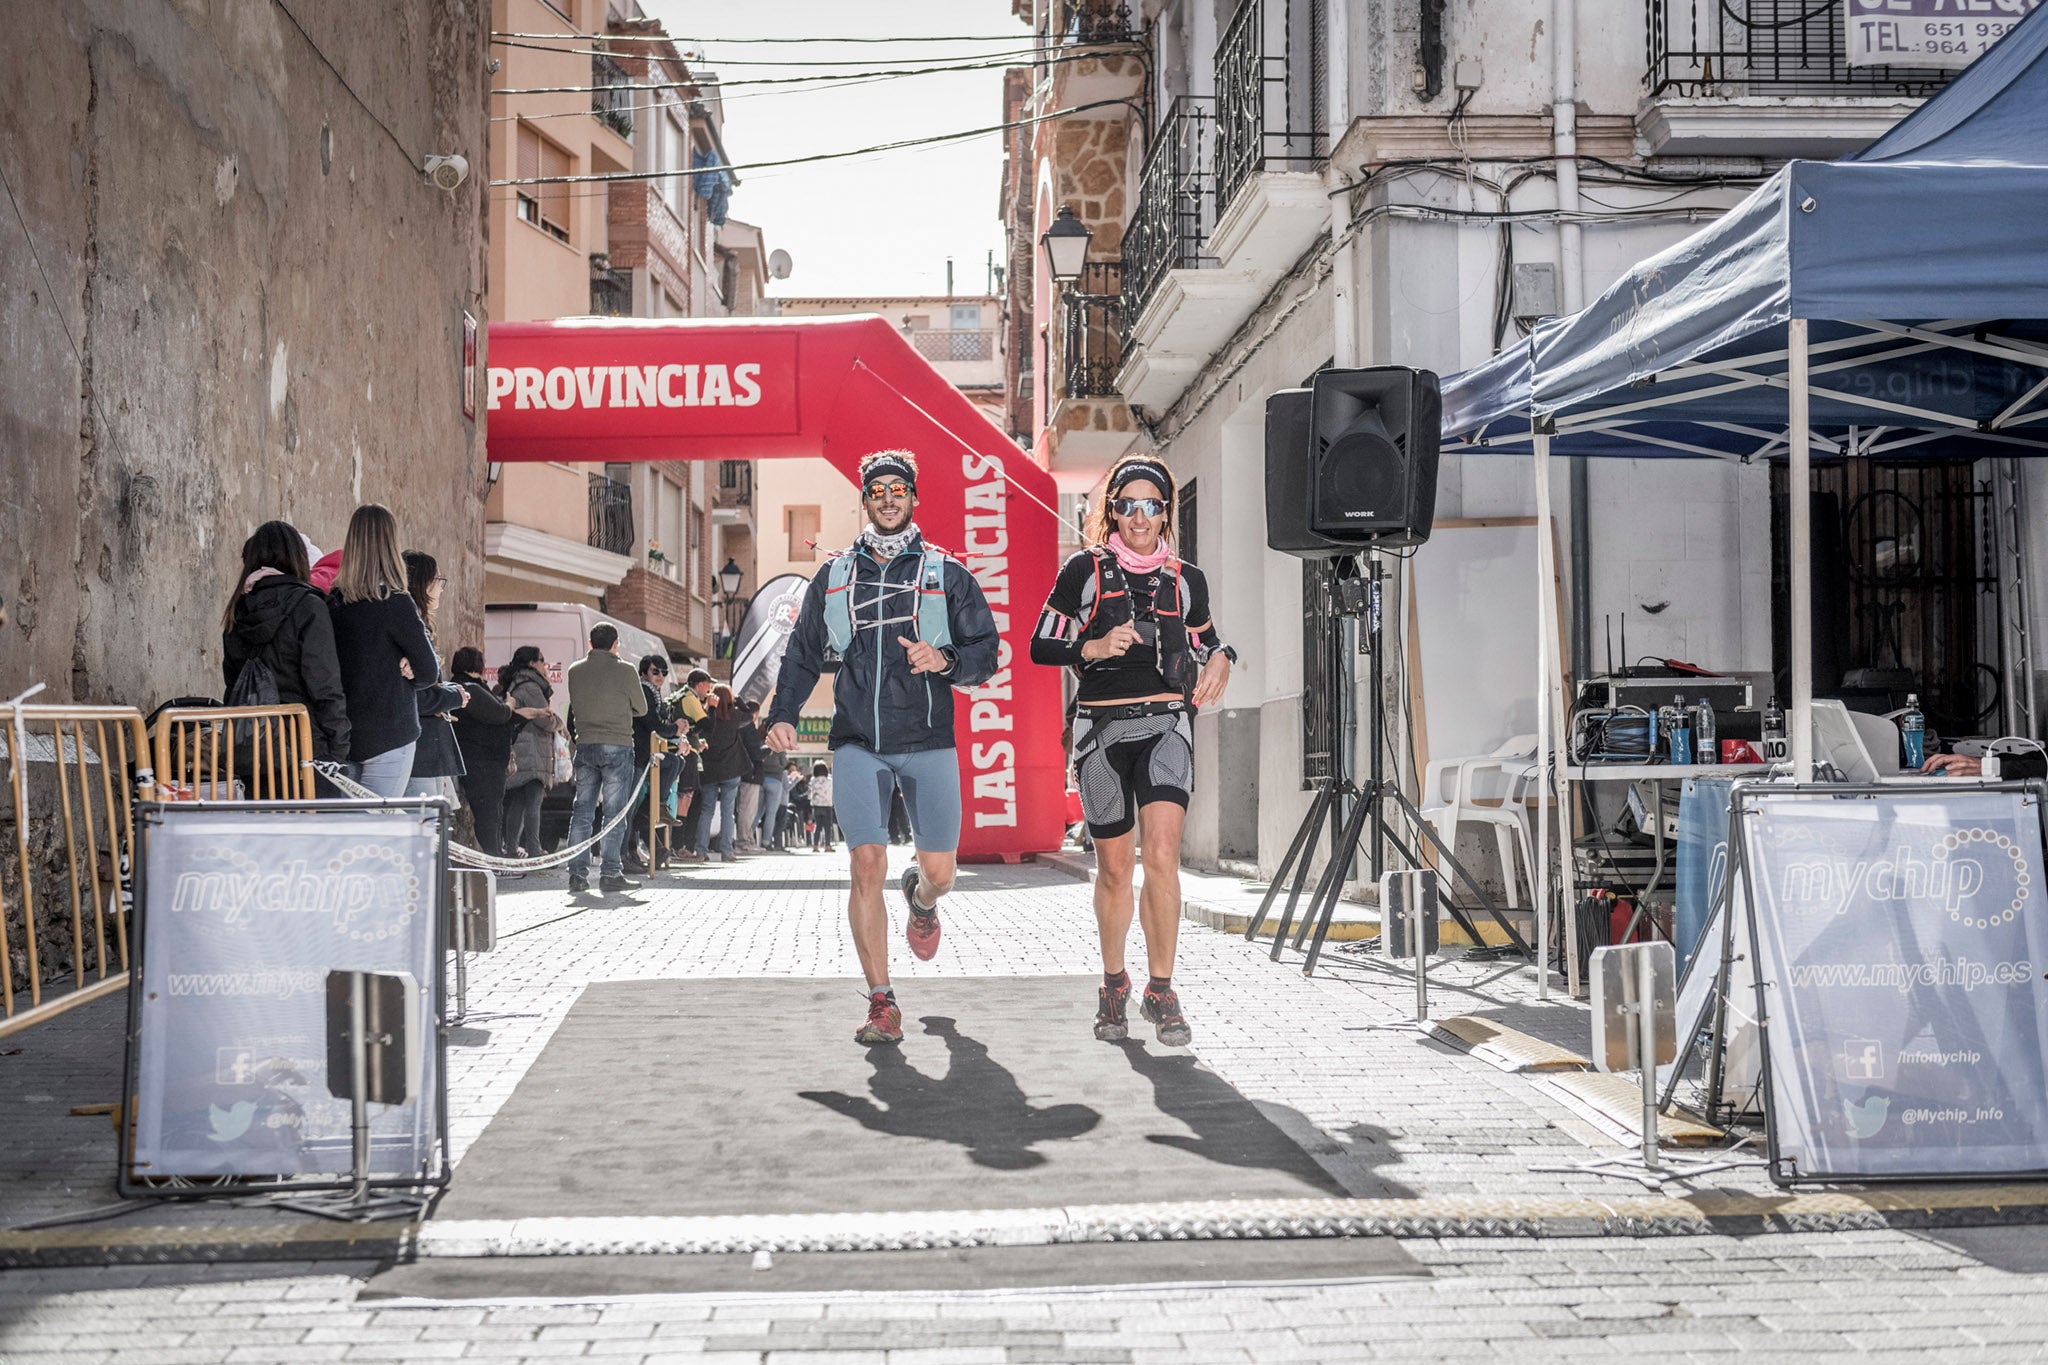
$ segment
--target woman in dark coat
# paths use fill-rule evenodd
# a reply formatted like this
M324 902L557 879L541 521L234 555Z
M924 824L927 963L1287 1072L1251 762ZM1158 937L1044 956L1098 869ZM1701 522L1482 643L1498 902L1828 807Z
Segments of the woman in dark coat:
M507 856L541 854L541 803L554 778L554 737L562 722L550 706L554 689L545 676L546 663L539 646L523 645L516 649L510 662L500 669L496 691L500 699L531 722L514 734L504 796L505 810L501 846Z
M453 796L445 779L461 778L467 769L453 727L453 715L466 706L469 693L452 681L417 687L413 695L421 729L405 794L413 796ZM432 641L436 627L439 602L445 585L433 556L411 549L402 555L407 577L407 589Z
M250 660L262 659L274 673L280 703L305 705L312 722L314 760L346 762L350 746L350 723L331 621L323 596L307 582L308 564L304 538L287 522L273 521L260 525L242 546L242 568L223 619L223 678L230 690Z
M721 683L713 689L714 698L706 724L708 745L703 754L699 798L700 814L694 850L709 857L714 822L722 823L720 851L727 862L733 859L736 846L735 807L741 779L753 769L753 760L741 733L746 719L729 688Z
M528 717L502 700L483 681L484 658L480 649L465 646L454 653L450 666L452 681L469 695L467 703L453 714L453 728L465 770L461 783L464 797L470 808L480 849L491 856L502 856L506 783L515 737Z
M407 574L399 550L395 519L386 507L366 503L352 516L344 543L341 568L329 598L337 656L350 719L350 760L360 784L385 798L404 796L420 731L420 719L413 691L442 681L433 645L407 587Z

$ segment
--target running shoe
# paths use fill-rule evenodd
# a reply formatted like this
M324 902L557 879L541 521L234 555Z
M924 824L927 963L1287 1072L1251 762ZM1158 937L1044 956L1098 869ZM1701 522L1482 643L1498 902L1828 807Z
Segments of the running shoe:
M887 992L877 991L870 995L866 1020L855 1035L855 1042L867 1046L900 1044L902 1037L901 1011Z
M1143 994L1140 1012L1142 1017L1156 1026L1156 1035L1159 1042L1168 1046L1186 1046L1191 1042L1192 1030L1181 1013L1176 991L1170 989L1157 993L1148 987Z
M906 937L913 954L920 960L932 960L938 949L942 933L936 908L926 909L918 904L915 897L920 875L918 865L914 862L906 870L900 885L909 909L909 916L906 926Z
M1099 1007L1094 1026L1095 1037L1102 1041L1123 1041L1128 1035L1126 1008L1130 987L1127 979L1124 985L1115 988L1105 985L1098 988Z

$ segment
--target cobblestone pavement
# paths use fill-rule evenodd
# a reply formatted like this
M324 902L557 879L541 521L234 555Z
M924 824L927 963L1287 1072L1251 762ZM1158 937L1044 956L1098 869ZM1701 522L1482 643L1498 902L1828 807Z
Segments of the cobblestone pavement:
M1654 1353L1660 1358L1902 1351L1975 1360L2048 1358L2048 1235L2016 1227L1950 1235L1873 1232L1736 1237L1405 1240L1430 1277L1335 1284L821 1295L647 1295L606 1299L436 1302L358 1299L369 1267L295 1266L0 1272L0 1362L514 1359L590 1355L637 1361L868 1362L1190 1361L1514 1358ZM1599 1135L1524 1080L1414 1035L1367 1030L1413 1008L1409 981L1354 962L1308 980L1241 939L1188 926L1178 975L1202 1060L1248 1097L1296 1111L1313 1130L1299 1134L1342 1179L1356 1162L1395 1192L1421 1195L1625 1193L1587 1176L1530 1174L1529 1165L1586 1155ZM603 980L761 976L848 977L848 1029L859 1011L855 962L843 931L844 855L775 857L690 872L632 898L570 903L557 878L516 883L500 903L500 948L474 961L469 1022L456 1032L449 1065L457 1159L497 1112L586 983ZM967 868L947 909L947 945L929 965L899 955L894 975L908 1010L926 977L1086 973L1093 970L1093 919L1086 885L1042 868ZM1576 1006L1534 1003L1531 979L1494 965L1441 967L1440 1011L1486 1014L1573 1043L1585 1025ZM0 1071L0 1128L60 1106L29 1102ZM23 1177L8 1184L10 1224L27 1217L25 1199L61 1202ZM1716 1178L1714 1188L1759 1188L1754 1178ZM62 1191L73 1208L84 1192L74 1171Z
M13 1365L467 1359L492 1362L596 1356L626 1365L681 1361L758 1365L1019 1365L1029 1362L1238 1362L1499 1359L1797 1360L1835 1353L1985 1362L2048 1356L2048 1298L2040 1276L2008 1272L1913 1234L1883 1232L1729 1238L1407 1241L1407 1249L1435 1272L1431 1278L1346 1284L802 1297L652 1295L595 1301L358 1301L359 1280L328 1267L241 1267L203 1277L188 1269L0 1273L0 1358Z

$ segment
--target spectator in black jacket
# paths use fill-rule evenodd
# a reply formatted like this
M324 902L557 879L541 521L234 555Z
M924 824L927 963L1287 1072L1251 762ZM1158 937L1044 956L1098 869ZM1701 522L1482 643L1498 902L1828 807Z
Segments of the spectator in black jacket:
M475 647L458 648L450 662L451 680L468 694L467 703L452 714L453 728L465 770L460 784L473 818L478 848L492 856L503 855L504 801L514 737L527 718L499 697L486 685L481 675L485 666L483 653ZM500 878L524 875L517 873L500 873Z
M421 726L413 691L442 681L431 638L407 589L406 569L400 555L395 517L381 504L365 504L352 516L343 546L341 567L329 599L337 655L350 718L350 758L356 781L385 798L404 795Z
M465 776L465 763L453 728L453 715L465 707L470 693L451 681L416 687L413 697L421 726L406 795L454 797L448 780ZM407 588L431 640L435 637L439 602L446 582L433 555L410 549L402 555L407 577ZM410 673L408 664L400 672Z
M752 757L740 733L745 716L726 684L713 687L713 699L708 718L707 747L704 751L695 850L708 858L711 849L714 823L722 824L720 851L727 862L736 858L735 804L743 776L752 769Z
M680 764L680 755L670 751L651 765L653 736L669 741L676 741L679 730L662 698L669 672L669 660L662 654L647 654L639 660L639 674L647 708L646 714L633 718L634 768L646 768L658 803L665 808ZM655 857L655 842L648 805L643 802L634 820L634 826L651 859ZM637 858L633 847L626 849L625 866L629 874L646 872L649 866Z
M273 520L258 527L242 546L242 567L222 624L223 684L231 690L246 664L257 658L268 664L275 677L280 703L305 705L312 722L314 760L341 762L347 759L352 736L331 621L321 594L307 581L308 563L304 537L289 523Z

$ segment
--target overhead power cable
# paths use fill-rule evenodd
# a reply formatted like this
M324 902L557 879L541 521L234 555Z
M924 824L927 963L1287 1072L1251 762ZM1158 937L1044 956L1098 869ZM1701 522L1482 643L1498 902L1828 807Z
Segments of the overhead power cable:
M727 172L762 170L965 140L1057 119L1097 108L1126 105L1128 100L1107 99L1053 111L1033 117L956 132L890 142L866 147L783 159L742 164L681 168L670 170L614 172L566 176L510 178L490 181L492 188L521 185L610 183L661 180Z
M575 37L612 42L686 42L694 44L706 41L739 45L772 44L873 44L935 42L1016 42L1024 35L1017 33L1001 35L955 35L931 34L896 37L811 35L807 36L772 36L751 38L719 37L712 39L679 39L672 35L584 34L559 34L493 31L492 39L561 39Z
M876 60L874 56L859 56L834 59L801 60L794 59L710 57L700 48L678 48L684 60L719 66L816 67L848 66ZM1035 46L1013 47L1000 51L926 55L905 54L893 60L928 62L961 62L996 59L1013 55L1026 58L1034 56L1044 50ZM598 57L629 57L637 59L644 55L617 49L577 47L554 47L543 44L498 40L494 46L559 55L578 55ZM645 59L653 61L671 61L676 59L657 55L647 55Z
M496 88L487 92L493 96L523 96L630 91L646 92L717 87L721 89L765 85L783 86L844 80L853 77L900 77L1003 69L1026 64L1053 65L1096 58L1092 53L1042 58L1028 55L1020 58L1005 57L968 63L907 68L886 68L779 77L744 77L729 80L709 75L681 81L657 82L629 82L541 87Z
M272 0L275 7L285 17L315 55L362 110L387 136L416 171L421 168L421 158L413 153L375 110L368 104L282 0Z

